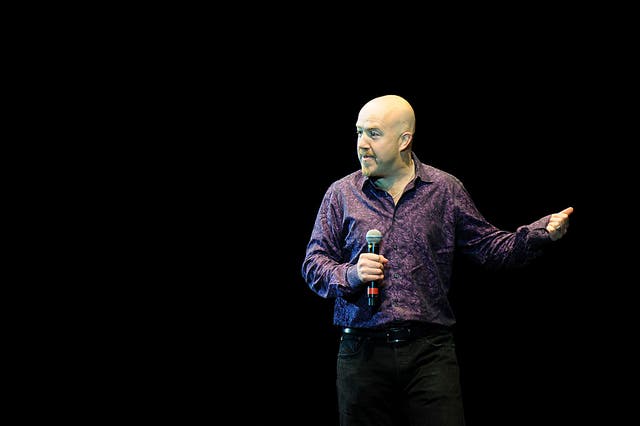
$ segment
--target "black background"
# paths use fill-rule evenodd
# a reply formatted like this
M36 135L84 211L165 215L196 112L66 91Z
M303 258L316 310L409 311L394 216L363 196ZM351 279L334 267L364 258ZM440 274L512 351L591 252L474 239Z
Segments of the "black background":
M600 338L618 319L611 315L612 292L606 291L601 248L594 240L604 207L601 172L610 162L602 143L610 137L613 122L608 80L593 84L600 74L585 51L541 50L532 43L522 50L481 49L479 45L435 56L424 53L421 61L397 60L358 52L352 57L311 46L302 54L275 55L265 46L264 55L237 66L234 59L243 57L242 49L218 64L221 73L213 78L200 74L174 91L188 93L189 102L169 102L178 120L156 123L178 142L162 154L175 165L166 181L166 211L172 216L171 239L156 244L169 249L171 260L154 266L172 282L161 295L163 331L170 336L169 394L180 400L180 416L210 410L230 412L237 421L260 418L259 424L337 425L335 367L338 336L332 324L332 302L313 294L301 277L301 263L321 198L331 182L357 169L355 122L361 105L375 96L398 93L413 105L416 115L414 150L421 161L456 175L463 183L487 220L508 231L573 205L569 234L548 247L544 256L523 269L489 273L459 257L450 296L458 319L456 338L468 425L546 424L549 417L565 425L598 417L607 397L606 374L599 368L609 350Z
M211 12L171 7L116 11L107 27L95 26L98 37L70 28L70 41L31 69L23 88L42 92L38 99L25 92L24 101L53 107L51 117L30 116L35 126L46 130L45 145L65 158L51 158L51 166L83 189L53 206L26 190L25 196L39 201L32 226L49 225L65 237L24 241L56 259L52 268L34 258L33 267L50 272L65 269L65 275L40 281L46 306L34 322L52 333L53 345L27 332L38 348L28 347L31 373L55 374L56 380L23 383L46 397L55 413L96 417L156 419L175 424L221 423L337 426L335 370L338 335L332 324L332 302L313 294L300 275L305 249L323 194L333 181L357 169L355 122L360 107L374 96L400 94L413 105L418 122L413 147L420 160L461 178L485 218L507 231L573 205L569 234L549 247L543 257L519 271L487 272L458 258L450 297L458 319L456 338L468 425L577 424L621 424L614 418L624 404L637 382L629 374L638 361L627 355L637 333L623 328L634 320L636 268L633 178L636 143L637 72L633 65L632 25L624 25L625 10L608 14L599 7L544 8L461 10L449 15L421 14L400 5L358 8L355 15L315 4L304 9L267 3ZM45 248L68 243L72 229L83 237L70 243L79 253ZM42 221L50 212L64 217L65 222ZM76 277L80 282L77 291L65 290ZM76 393L58 392L65 383Z
M224 194L211 194L220 198L221 209L232 211L232 223L223 225L240 243L225 265L234 271L229 282L221 283L233 312L229 321L249 322L252 332L246 335L245 379L239 385L244 398L256 401L256 409L267 418L288 424L336 425L335 384L336 333L332 325L332 301L319 298L303 282L300 271L305 248L322 195L332 181L357 169L355 123L359 107L372 97L390 93L400 94L413 104L418 119L413 149L422 161L459 176L487 219L507 231L572 205L575 209L567 236L550 247L543 258L520 270L488 273L459 259L451 296L459 322L456 332L468 424L516 424L523 421L544 422L548 417L574 419L594 397L590 385L595 378L589 368L594 350L593 331L602 325L598 303L604 303L584 275L591 256L588 229L591 212L584 194L590 181L583 170L586 147L584 141L602 130L593 122L595 106L569 75L527 69L526 73L510 70L468 74L459 70L443 81L426 75L392 81L358 78L333 84L308 82L291 88L272 90L246 101L249 110L267 112L264 116L247 115L248 122L257 127L240 139L242 174L248 172L248 180L229 184L244 197L240 206L224 202Z
M294 114L294 139L282 149L283 161L274 185L259 183L268 195L268 219L264 225L266 245L259 255L264 283L257 295L264 304L255 309L265 333L256 342L264 362L256 373L265 387L260 394L270 402L264 406L277 420L307 423L310 412L318 424L335 425L335 357L337 336L332 326L332 302L314 295L301 279L300 269L305 247L322 194L331 181L358 168L356 156L354 124L359 107L371 97L389 93L401 94L413 104L418 119L414 150L422 161L453 173L461 179L486 217L499 227L510 230L568 206L575 207L569 234L549 249L545 257L523 270L488 273L460 259L451 294L458 320L457 338L468 424L513 424L526 413L527 420L542 422L550 416L572 418L580 407L570 396L583 395L588 386L584 348L590 344L584 324L593 324L592 288L576 275L586 261L584 250L588 248L583 236L588 207L581 197L583 182L575 155L580 149L569 127L586 126L584 115L541 84L526 87L499 76L480 82L459 82L435 98L428 91L420 92L405 84L382 84L338 92L307 93L293 101L303 112ZM286 400L272 399L275 389L285 389Z

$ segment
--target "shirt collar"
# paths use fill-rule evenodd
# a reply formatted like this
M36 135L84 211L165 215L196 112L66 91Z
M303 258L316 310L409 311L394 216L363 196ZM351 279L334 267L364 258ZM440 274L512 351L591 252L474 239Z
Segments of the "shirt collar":
M414 164L416 177L419 177L421 181L428 183L434 182L429 172L429 167L423 167L423 165L418 158L414 152L411 153ZM360 185L363 190L366 182L369 181L372 186L373 184L370 177L363 175L361 171L360 172L359 180L361 179Z

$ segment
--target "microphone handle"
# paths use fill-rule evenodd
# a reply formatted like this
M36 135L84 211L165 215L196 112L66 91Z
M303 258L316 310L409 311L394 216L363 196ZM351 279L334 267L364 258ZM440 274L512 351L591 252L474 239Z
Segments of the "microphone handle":
M379 290L377 286L375 281L371 281L373 282L370 282L367 289L368 305L369 306L375 306L378 304L379 298Z
M368 306L376 306L379 301L379 289L376 281L372 281L368 283L367 292ZM379 254L379 244L375 243L368 243L368 252L371 253Z

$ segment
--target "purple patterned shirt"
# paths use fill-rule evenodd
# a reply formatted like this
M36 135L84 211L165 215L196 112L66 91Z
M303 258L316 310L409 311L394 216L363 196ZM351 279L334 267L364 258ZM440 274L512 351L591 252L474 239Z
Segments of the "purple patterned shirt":
M302 266L302 274L311 289L324 298L335 298L334 313L334 325L349 327L379 328L393 321L418 321L448 325L456 323L448 297L451 281L454 251L458 250L475 262L493 270L524 265L541 253L541 247L551 240L545 228L550 214L529 225L518 227L514 233L498 229L487 221L477 209L463 185L456 177L419 161L414 152L413 157L416 168L416 177L408 185L396 206L390 194L374 186L373 180L356 171L333 183L326 191L317 215ZM357 275L356 265L360 254L367 251L366 233L372 229L379 229L383 235L379 252L389 260L384 272L385 278L380 287L380 306L367 306L367 283L361 283Z

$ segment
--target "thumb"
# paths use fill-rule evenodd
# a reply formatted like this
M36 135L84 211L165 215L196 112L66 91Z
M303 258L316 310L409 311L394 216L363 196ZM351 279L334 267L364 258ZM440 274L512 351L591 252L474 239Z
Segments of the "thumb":
M573 212L573 209L574 211L573 207L570 207L566 208L559 213L563 213L569 215Z

